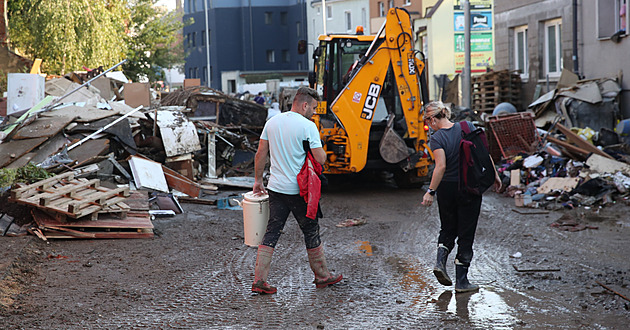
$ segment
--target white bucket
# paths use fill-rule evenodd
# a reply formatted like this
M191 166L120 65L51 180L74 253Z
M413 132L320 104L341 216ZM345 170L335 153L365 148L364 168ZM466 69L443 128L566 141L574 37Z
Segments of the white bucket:
M244 243L249 246L257 246L261 243L267 227L269 216L269 195L254 195L253 191L243 194L244 198L241 204L243 209L244 227Z

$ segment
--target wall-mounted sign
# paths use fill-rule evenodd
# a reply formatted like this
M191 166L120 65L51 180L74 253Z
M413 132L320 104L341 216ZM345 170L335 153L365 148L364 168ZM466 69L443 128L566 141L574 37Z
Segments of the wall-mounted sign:
M471 13L471 31L487 31L492 30L492 11L475 11ZM464 27L465 21L463 12L454 12L454 30L457 32L464 32Z
M470 9L488 9L492 8L492 6L493 0L469 0L470 5ZM455 0L454 3L454 9L457 10L463 10L463 5L461 4L461 0Z
M481 73L486 72L488 68L492 68L494 66L493 51L486 52L481 52L471 53L471 73ZM455 53L455 73L461 73L465 63L465 53Z
M480 52L491 51L493 50L492 33L471 33L471 52ZM455 52L457 53L465 51L464 47L464 43L465 39L463 33L455 33Z

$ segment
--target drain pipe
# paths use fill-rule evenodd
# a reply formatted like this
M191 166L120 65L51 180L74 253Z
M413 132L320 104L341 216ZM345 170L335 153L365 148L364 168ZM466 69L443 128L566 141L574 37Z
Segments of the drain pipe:
M578 48L578 27L577 29L578 20L577 16L578 12L578 0L573 0L573 22L572 26L573 30L573 69L575 74L580 77L579 71Z

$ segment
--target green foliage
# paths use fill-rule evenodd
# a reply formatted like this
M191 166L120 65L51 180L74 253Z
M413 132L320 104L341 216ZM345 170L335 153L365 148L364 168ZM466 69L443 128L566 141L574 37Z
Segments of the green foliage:
M174 12L162 13L154 5L157 0L129 0L131 7L131 20L129 24L129 33L126 40L128 45L127 61L123 66L124 73L133 80L137 81L144 77L153 82L164 79L163 68L169 68L176 64L182 64L184 58L183 47L178 44L180 40L180 31L183 26L181 15Z
M127 75L136 81L141 77L147 77L151 82L161 78L162 69L183 62L183 47L174 47L179 39L179 31L182 27L181 16L174 13L162 13L153 6L156 0L11 0L7 4L10 40L14 48L27 57L43 59L42 71L52 74L62 74L73 71L82 70L83 66L93 68L101 66L110 67L125 58L129 60L123 67Z
M125 22L129 19L128 10L123 2L119 1L95 0L43 0L27 1L9 1L9 34L13 46L31 58L43 58L43 71L50 73L61 74L75 70L81 70L83 66L91 67L110 66L120 61L125 55L128 46L124 43L125 33Z
M4 168L0 169L0 188L4 187L8 187L16 183L20 182L31 183L45 179L53 176L54 175L43 169L38 167L30 162L29 164L23 167L19 168Z

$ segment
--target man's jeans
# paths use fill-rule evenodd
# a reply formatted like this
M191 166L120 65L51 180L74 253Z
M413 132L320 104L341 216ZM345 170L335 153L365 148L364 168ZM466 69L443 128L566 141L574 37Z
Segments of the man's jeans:
M275 192L268 190L269 196L269 203L270 213L269 220L262 244L274 248L276 245L290 213L295 217L304 235L305 244L307 249L317 248L321 243L319 232L319 225L317 219L311 219L306 217L307 205L303 197L299 195L289 195Z

